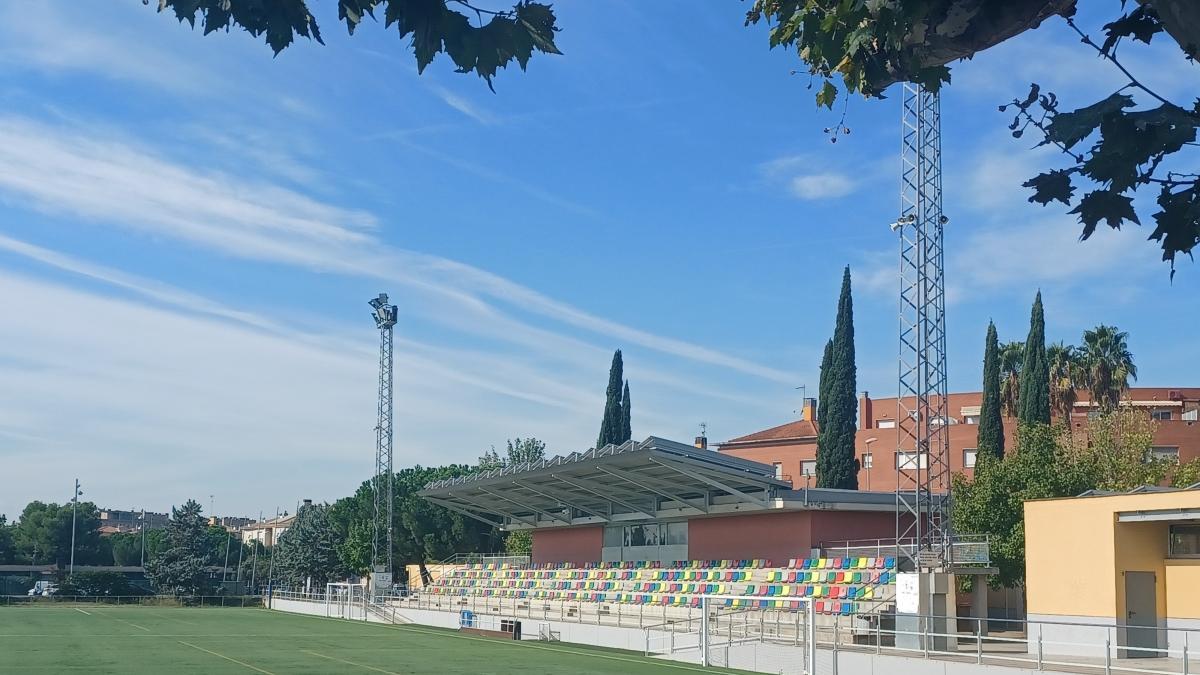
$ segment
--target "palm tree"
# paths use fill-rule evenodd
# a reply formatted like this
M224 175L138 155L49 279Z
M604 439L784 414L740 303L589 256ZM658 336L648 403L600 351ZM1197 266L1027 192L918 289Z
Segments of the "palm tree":
M1020 341L1004 342L999 347L999 359L1001 383L1001 406L1004 417L1015 417L1017 409L1020 388L1019 379L1024 353L1024 343Z
M1047 359L1049 366L1049 374L1051 409L1054 414L1069 423L1077 397L1077 387L1082 386L1082 371L1078 352L1074 346L1065 344L1061 341L1047 346Z
M1118 406L1123 393L1128 390L1130 379L1137 380L1137 370L1127 344L1128 333L1120 331L1114 326L1100 325L1093 329L1084 331L1081 347L1079 351L1083 382L1090 393L1092 403L1104 411L1111 411Z

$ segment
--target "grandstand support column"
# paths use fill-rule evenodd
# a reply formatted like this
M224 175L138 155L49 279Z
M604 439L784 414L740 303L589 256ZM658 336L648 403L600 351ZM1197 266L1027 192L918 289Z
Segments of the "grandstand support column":
M700 603L701 616L700 625L700 663L704 668L710 665L709 655L709 598L702 596Z

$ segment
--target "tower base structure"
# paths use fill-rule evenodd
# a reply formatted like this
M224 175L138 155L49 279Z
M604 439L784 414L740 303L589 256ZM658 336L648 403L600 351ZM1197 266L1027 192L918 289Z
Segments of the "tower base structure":
M956 651L958 647L957 631L956 578L953 573L936 571L897 573L896 602L896 647L903 649L938 651Z

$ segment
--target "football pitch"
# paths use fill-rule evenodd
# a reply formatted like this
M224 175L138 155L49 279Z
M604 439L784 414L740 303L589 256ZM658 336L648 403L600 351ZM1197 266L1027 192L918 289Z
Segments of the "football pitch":
M256 673L267 675L326 674L509 673L541 674L582 673L637 675L647 673L733 673L696 665L651 659L630 652L590 648L563 643L516 642L461 635L455 631L411 625L395 626L320 618L259 609L183 608L88 605L80 606L29 606L0 608L0 672L5 674L97 673L131 675L247 674Z

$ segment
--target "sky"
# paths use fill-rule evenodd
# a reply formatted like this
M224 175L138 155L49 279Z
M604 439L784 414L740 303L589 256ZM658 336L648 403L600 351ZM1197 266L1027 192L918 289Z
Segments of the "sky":
M898 213L899 98L849 101L836 144L824 133L843 113L816 109L810 82L794 52L768 49L766 27L742 27L746 2L558 2L560 56L535 55L524 74L514 67L497 76L494 91L440 57L419 76L407 42L369 20L350 38L329 3L313 2L327 45L301 40L278 56L243 32L203 35L137 0L95 4L60 1L0 7L0 382L0 512L15 517L29 500L69 501L73 478L99 507L165 510L193 497L220 515L256 516L349 495L373 470L378 337L366 301L383 291L397 304L395 465L465 463L512 437L540 437L552 454L588 449L597 438L612 351L621 348L631 389L633 434L690 441L704 422L714 443L793 420L803 395L815 395L821 350L832 331L842 268L853 273L859 388L881 397L896 395L898 242L888 226ZM1146 227L1101 231L1084 244L1067 209L1029 204L1020 182L1062 162L1054 153L1011 138L997 106L1039 82L1078 107L1100 99L1123 83L1057 20L955 67L942 99L950 389L977 391L986 322L995 319L1002 340L1024 339L1034 293L1044 293L1048 339L1072 341L1099 322L1126 329L1144 386L1189 386L1200 381L1191 333L1198 328L1197 268L1185 259L1172 282ZM1162 93L1192 100L1200 74L1169 42L1127 50L1126 64ZM1083 15L1079 22L1095 32L1110 17Z

